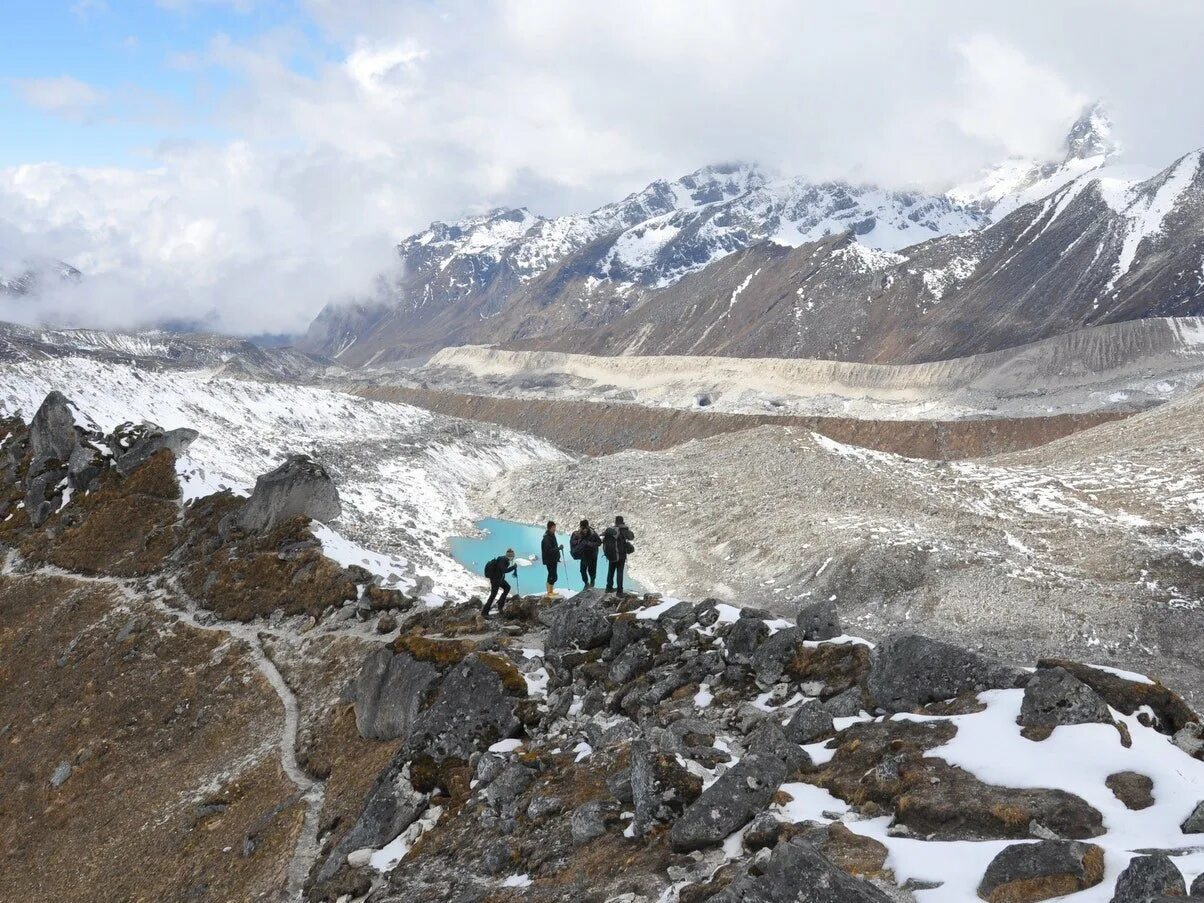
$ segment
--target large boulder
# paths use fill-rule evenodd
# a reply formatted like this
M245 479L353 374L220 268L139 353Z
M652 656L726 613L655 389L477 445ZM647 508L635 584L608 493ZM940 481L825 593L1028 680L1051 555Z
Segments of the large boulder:
M795 658L796 654L803 649L804 637L802 630L796 627L779 630L767 638L756 648L751 657L751 664L757 681L763 688L767 688L778 681Z
M386 647L382 647L365 660L355 685L354 700L357 729L362 736L369 739L389 740L406 737L415 721L431 687L440 674L430 663L418 661L407 654L395 654Z
M1199 717L1178 694L1156 681L1129 678L1111 671L1064 659L1040 659L1037 669L1063 668L1092 689L1113 708L1126 715L1139 714L1139 718L1146 717L1143 710L1147 709L1153 713L1150 725L1165 733L1173 735L1189 724L1200 721Z
M480 655L474 653L448 670L438 685L432 702L414 718L407 743L402 747L412 755L426 755L438 762L450 758L467 761L473 752L514 735L521 725L515 713L515 700L507 694L502 678Z
M1204 799L1196 804L1193 810L1181 825L1182 832L1186 834L1195 834L1204 833Z
M127 429L124 434L126 441L120 451L115 450L114 466L122 476L127 476L157 453L165 449L177 456L181 455L199 435L195 429L179 428L167 431L153 424L144 423L139 426Z
M1021 712L1017 720L1020 725L1027 728L1054 728L1058 726L1094 723L1113 723L1108 704L1092 689L1061 667L1039 670L1028 681L1025 687Z
M964 693L1016 687L1028 676L1021 670L954 645L915 634L897 634L889 637L875 649L867 682L868 693L876 705L890 712L913 711L931 702L952 699Z
M779 843L764 863L758 863L756 867L746 866L727 888L710 898L711 903L889 903L890 898L875 886L840 869L809 843L800 838L787 842Z
M825 738L834 732L834 721L831 712L817 700L809 700L799 708L787 723L784 730L787 738L797 744L808 744Z
M813 641L830 640L843 634L842 626L835 600L823 600L804 606L797 615L796 622L797 626L803 633L806 640Z
M769 805L774 794L786 776L786 765L776 756L752 753L746 756L705 790L699 798L688 807L670 831L670 845L675 852L689 852L720 844L726 837L746 824Z
M680 816L686 807L698 799L702 789L701 779L687 771L678 761L676 756L656 750L644 739L632 741L630 749L630 786L634 807L633 831L636 837L643 836L656 822L669 822Z
M990 863L978 888L978 895L991 903L1032 903L1074 893L1099 884L1104 876L1104 852L1098 845L1073 841L1048 840L1032 843L1013 844L1000 851Z
M770 634L764 619L742 616L732 624L725 638L725 658L728 663L749 664L757 648Z
M1134 857L1118 877L1111 903L1146 903L1151 897L1164 896L1184 897L1188 891L1182 874L1169 857L1161 853Z
M551 650L581 649L586 650L604 645L610 640L612 628L610 619L602 608L595 595L584 592L575 596L553 610L546 647Z
M341 505L336 487L325 468L305 455L291 455L285 462L271 472L258 477L252 494L238 515L238 525L247 531L266 532L295 517L302 516L325 522L336 519L341 512Z
M45 398L30 423L29 445L31 454L30 475L35 475L41 472L49 461L54 460L66 465L80 440L79 431L76 425L76 409L74 404L58 391L51 391Z

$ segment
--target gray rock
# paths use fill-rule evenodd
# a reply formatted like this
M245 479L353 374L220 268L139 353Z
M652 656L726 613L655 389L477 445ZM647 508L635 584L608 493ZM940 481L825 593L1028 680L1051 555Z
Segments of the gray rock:
M319 884L333 878L345 864L350 853L363 848L379 848L392 840L417 820L427 806L427 796L413 791L406 771L396 758L379 775L367 797L363 808L350 830L332 849L315 873L314 882Z
M822 706L834 717L854 717L860 714L865 705L859 687L850 687L850 688L822 702Z
M505 769L508 761L503 757L486 751L478 760L475 768L473 777L479 788L486 786L498 777Z
M795 743L805 744L817 741L833 733L834 729L832 713L817 700L809 700L798 709L784 728L785 737Z
M896 634L889 637L874 650L868 682L869 695L876 705L890 712L911 711L931 702L952 699L963 693L1016 687L1027 677L1026 673L1001 662L963 649L951 644L914 634Z
M620 685L627 683L647 671L653 665L653 657L651 653L643 643L638 642L628 646L615 658L611 664L609 675L611 681Z
M80 440L79 431L76 426L76 406L58 391L51 391L45 398L30 423L29 447L32 456L28 472L32 476L41 473L47 463L53 459L66 466Z
M728 663L749 664L756 649L769 635L768 627L762 619L741 617L731 627L725 640L725 658Z
M606 831L608 816L613 816L613 807L601 800L594 800L584 804L575 811L570 820L570 828L573 844L579 847L603 835Z
M121 476L127 476L158 452L167 449L177 456L183 453L200 434L195 430L183 428L165 431L153 425L144 425L145 434L131 445L126 451L115 457L115 465Z
M767 719L759 724L749 736L747 746L749 752L774 756L785 764L788 776L793 775L802 770L810 770L812 763L809 754L798 745L787 738L781 726L775 720Z
M1204 833L1204 801L1200 801L1195 807L1192 812L1181 825L1182 832L1186 834L1191 834Z
M697 623L704 628L709 627L717 623L719 616L718 604L720 604L719 600L712 598L708 598L699 603L695 608L695 612L694 616Z
M481 794L482 801L492 809L501 811L531 785L534 779L534 772L529 768L518 763L511 763L495 778Z
M417 661L407 654L394 654L385 646L367 657L356 680L353 696L357 728L361 736L371 739L387 740L406 738L432 685L440 674L430 663Z
M764 688L771 686L779 680L803 643L803 631L796 627L777 631L762 642L751 655L751 662L757 682Z
M781 825L777 819L767 811L753 818L744 835L744 846L751 851L774 847L777 841L781 830Z
M534 795L529 803L526 812L528 819L537 821L549 816L558 814L564 810L564 802L559 797L544 795Z
M611 622L597 601L585 591L556 607L553 612L546 647L554 650L579 649L586 650L605 645L611 637Z
M54 769L49 780L52 787L57 788L61 787L70 777L73 769L72 764L68 761L63 761Z
M608 777L605 782L607 789L615 799L622 803L634 803L634 798L631 780L631 768L625 768Z
M1109 707L1098 694L1063 668L1056 667L1040 670L1032 675L1025 687L1023 701L1018 723L1026 727L1051 727L1091 723L1112 723Z
M701 780L688 772L673 756L654 750L649 742L641 739L632 742L630 752L630 788L635 811L633 829L636 836L643 836L655 823L672 821L681 815L689 804L695 800L701 790Z
M1009 886L1022 887L1030 883L1050 879L1059 879L1057 894L1070 893L1100 884L1104 873L1103 851L1096 845L1076 841L1044 840L1033 843L1021 843L1010 845L999 852L988 866L978 889L978 895L984 899L1013 899ZM1072 884L1068 887L1064 884L1067 880ZM1032 897L1023 899L1042 899Z
M467 761L474 751L514 735L521 725L514 711L514 702L506 695L500 678L493 669L473 655L451 668L440 681L435 700L415 718L403 751L411 755L426 754L438 761L451 757Z
M813 602L803 607L796 618L796 624L803 633L806 640L817 641L832 639L843 634L843 631L836 602L831 600Z
M702 793L700 797L688 807L670 831L670 845L675 852L690 852L719 844L728 836L746 824L769 805L773 795L786 776L786 765L775 756L751 753L738 762Z
M76 490L83 490L91 488L108 467L108 462L97 448L89 443L81 441L72 452L67 463L69 485Z
M890 898L875 886L840 869L805 840L796 839L778 844L765 862L747 865L728 887L710 899L710 903L890 903Z
M667 609L658 616L657 622L676 631L695 622L695 610L692 604L682 601Z
M1145 903L1152 897L1160 895L1183 897L1187 892L1186 883L1181 873L1168 856L1161 854L1135 856L1118 877L1111 903Z
M1189 722L1173 735L1173 741L1175 745L1189 755L1198 758L1204 758L1204 729L1199 722Z
M1202 873L1193 880L1189 890L1190 895L1194 897L1204 897L1204 873Z
M267 532L293 517L302 516L324 522L335 520L341 514L341 505L336 487L325 468L305 455L290 455L285 462L271 472L258 477L252 494L238 515L238 525L249 532Z

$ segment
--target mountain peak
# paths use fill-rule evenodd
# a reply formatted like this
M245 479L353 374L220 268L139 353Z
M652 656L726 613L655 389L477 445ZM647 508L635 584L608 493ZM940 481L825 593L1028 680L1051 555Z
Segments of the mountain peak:
M1078 160L1101 156L1108 157L1119 151L1119 145L1113 136L1111 118L1102 102L1095 101L1084 108L1078 119L1071 126L1066 137L1066 152L1065 161Z

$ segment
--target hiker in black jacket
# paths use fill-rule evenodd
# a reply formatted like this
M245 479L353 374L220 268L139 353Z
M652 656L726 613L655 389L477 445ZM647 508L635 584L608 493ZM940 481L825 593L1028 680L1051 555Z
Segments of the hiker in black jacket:
M579 529L570 535L570 555L575 559L579 560L583 587L593 588L596 584L598 550L602 543L601 537L590 525L588 520L584 519L580 523Z
M554 597L554 587L558 577L558 565L561 559L562 547L557 541L556 532L556 525L554 521L548 521L546 530L541 542L541 560L547 568L547 597L550 599Z
M517 574L516 556L513 549L508 549L505 555L493 559L486 564L484 571L485 576L490 580L491 589L488 599L483 606L483 616L488 617L495 598L501 589L501 594L497 601L499 615L503 612L504 606L511 588L509 583L504 576L509 573Z
M603 552L608 562L606 592L616 592L624 594L623 580L627 557L634 549L635 534L626 525L623 516L616 516L614 525L607 527L603 534L602 541Z

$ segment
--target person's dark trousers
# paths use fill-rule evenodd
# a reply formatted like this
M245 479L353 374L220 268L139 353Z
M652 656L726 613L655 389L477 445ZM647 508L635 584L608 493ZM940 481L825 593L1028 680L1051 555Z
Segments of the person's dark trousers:
M624 560L612 561L608 560L607 580L606 591L608 592L615 591L621 594L624 592L623 579L626 561Z
M597 569L597 557L596 553L592 555L587 554L582 556L580 560L580 569L583 585L587 587L593 587L596 585Z
M557 582L558 574L558 569L557 564L547 564L547 582L549 585L553 585Z
M500 589L501 591L500 598L497 599L499 615L503 610L505 602L511 589L510 584L504 578L497 580L491 580L491 590L488 599L483 607L483 614L487 616Z

